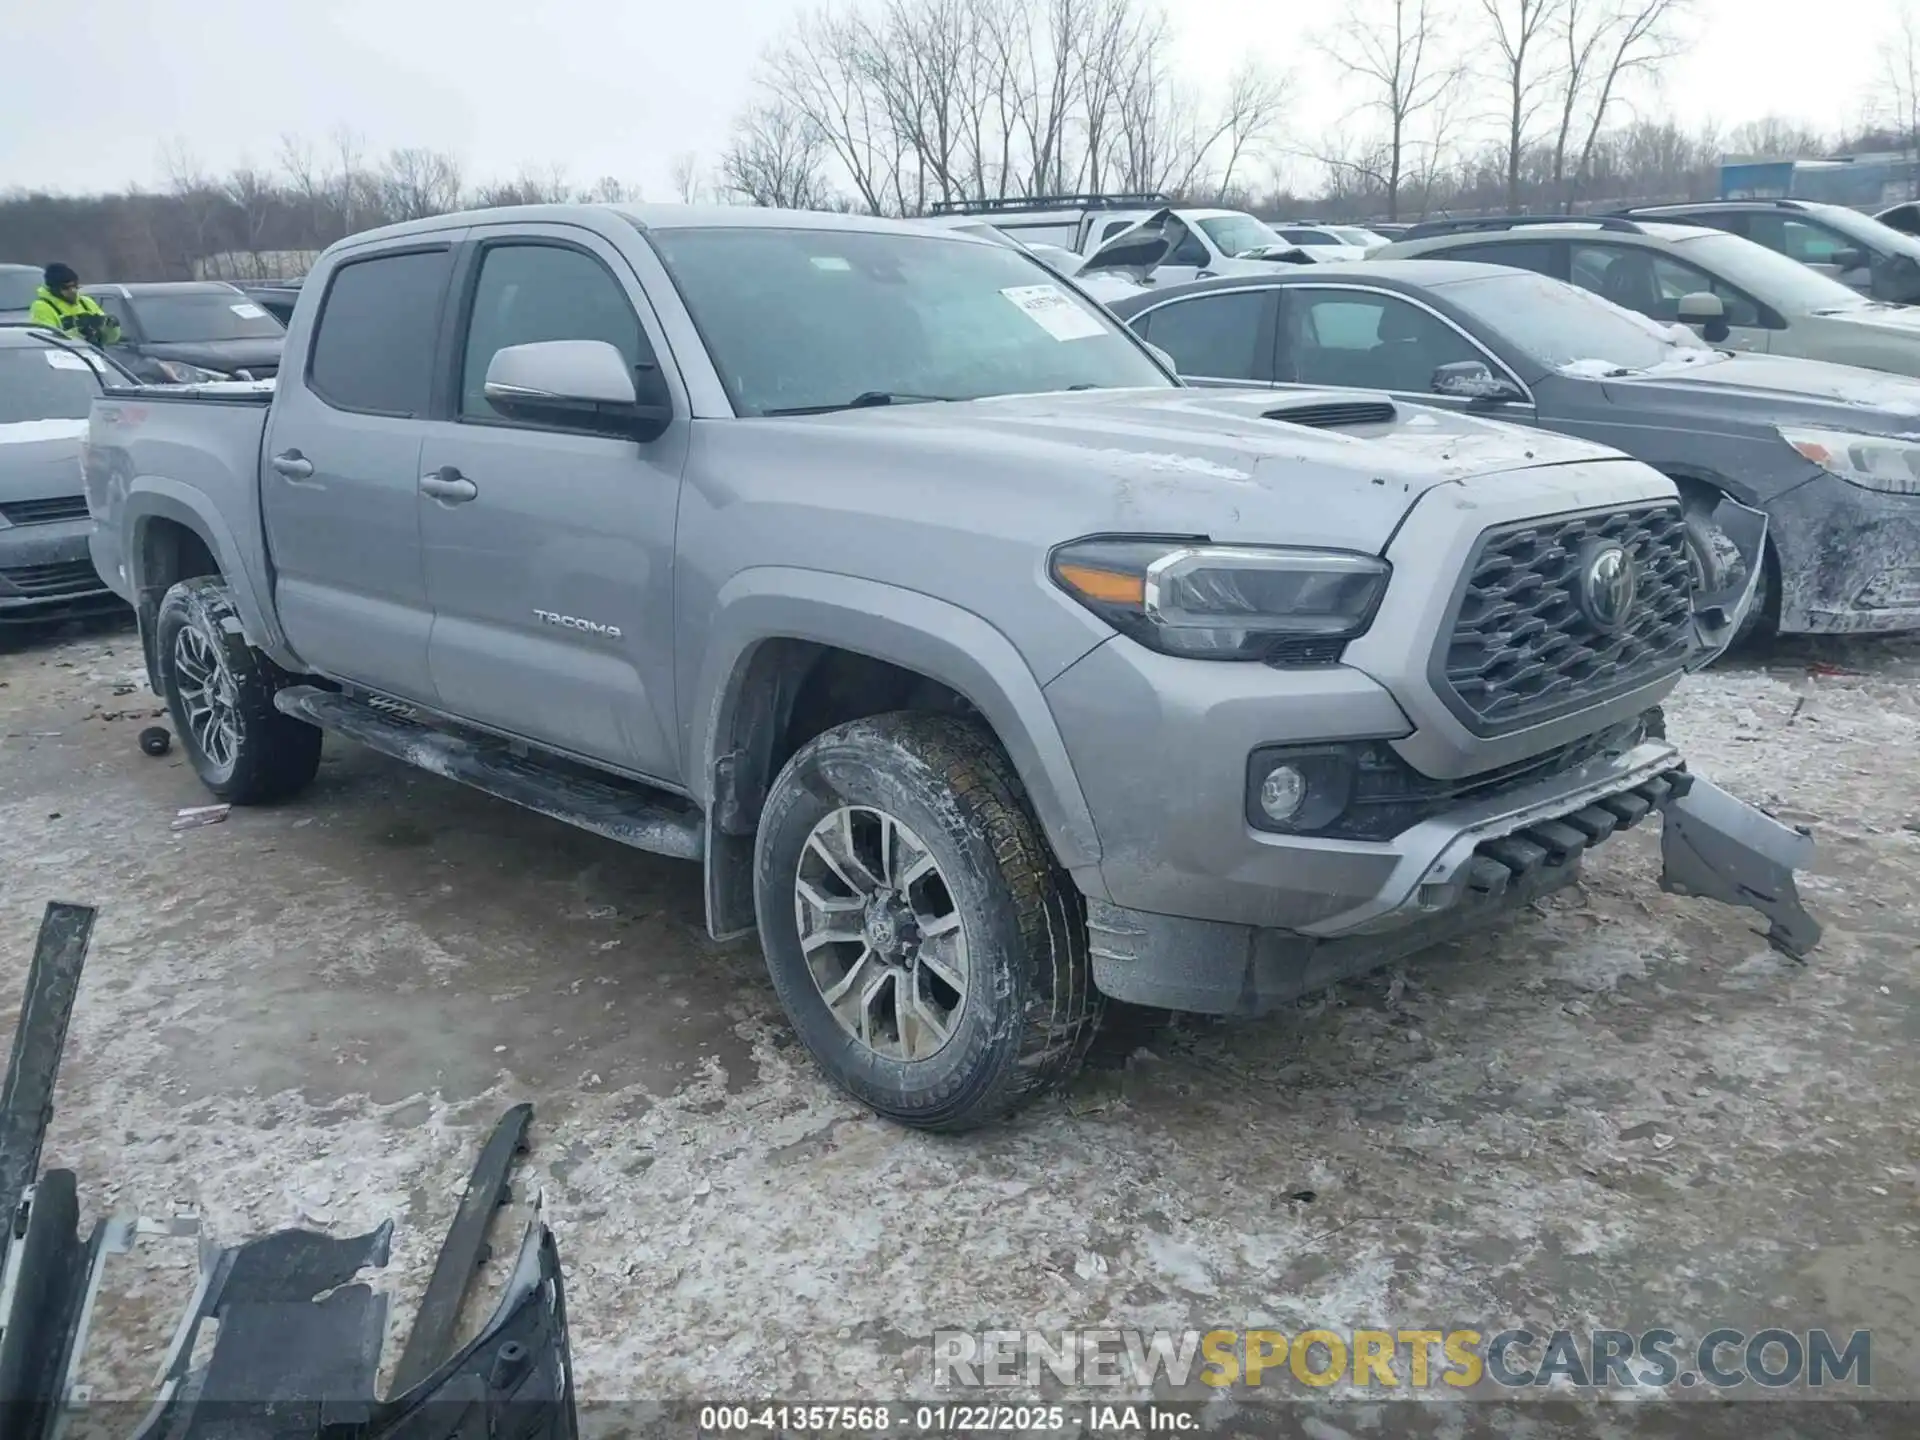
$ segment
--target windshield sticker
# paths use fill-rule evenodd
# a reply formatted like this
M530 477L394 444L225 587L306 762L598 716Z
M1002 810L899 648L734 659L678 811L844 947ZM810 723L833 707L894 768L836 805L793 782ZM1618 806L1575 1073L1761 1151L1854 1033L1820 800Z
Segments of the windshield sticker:
M1048 284L1003 288L1000 293L1055 339L1062 342L1105 335L1107 331L1095 317L1078 306L1057 286Z
M251 303L244 302L230 305L230 310L237 316L244 319L254 319L263 318L267 312L261 307Z
M828 255L810 257L811 264L816 268L825 271L846 272L852 269L851 263L845 257Z
M45 359L51 368L68 370L89 371L91 368L81 356L61 350L50 350L45 353Z

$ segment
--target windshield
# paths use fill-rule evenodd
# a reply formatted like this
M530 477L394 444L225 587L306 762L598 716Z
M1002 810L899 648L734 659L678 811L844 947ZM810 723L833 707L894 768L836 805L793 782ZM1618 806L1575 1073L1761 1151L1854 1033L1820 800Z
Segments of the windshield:
M899 400L970 400L996 395L1123 387L1171 387L1173 383L1120 324L1095 304L1057 284L1053 274L1023 251L944 235L745 226L647 230L693 319L738 415L751 416Z
M1821 207L1814 216L1856 241L1865 249L1920 258L1920 239L1897 230L1874 217L1838 206Z
M1846 286L1796 261L1744 238L1720 232L1705 232L1674 241L1674 254L1719 275L1766 304L1787 312L1808 313L1841 308L1852 308L1871 303Z
M51 419L85 420L94 397L101 391L92 369L81 357L53 345L36 345L0 349L0 425Z
M1656 367L1710 362L1720 357L1681 326L1663 326L1578 287L1529 272L1515 271L1509 274L1447 282L1435 288L1480 324L1491 329L1549 368L1603 373L1645 371Z
M264 309L236 291L161 293L135 294L130 302L146 340L156 343L183 343L245 339L270 339L283 337L285 328Z
M41 279L40 272L29 269L16 270L0 268L0 311L29 310L34 302Z
M1197 226L1222 254L1230 257L1267 247L1285 244L1280 235L1263 222L1250 215L1234 214L1198 219Z
M1389 243L1385 237L1363 228L1341 227L1331 231L1343 243L1356 247L1369 248Z

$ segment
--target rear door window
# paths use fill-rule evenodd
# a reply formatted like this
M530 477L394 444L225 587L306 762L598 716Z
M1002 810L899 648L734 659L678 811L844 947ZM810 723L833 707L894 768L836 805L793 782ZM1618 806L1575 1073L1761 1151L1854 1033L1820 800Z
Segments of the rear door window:
M444 248L384 254L349 262L333 271L321 308L307 370L307 386L325 403L339 410L403 417L424 417L431 406L435 352L443 296L451 270L451 250Z
M1140 317L1140 332L1149 342L1171 355L1181 376L1266 383L1271 379L1274 291L1260 290L1204 295L1163 305Z
M1564 278L1557 252L1559 248L1553 241L1528 241L1496 242L1451 248L1436 257L1460 261L1474 261L1527 270L1554 278Z
M1621 245L1576 243L1572 247L1572 276L1574 283L1616 304L1667 324L1679 321L1679 301L1688 294L1711 293L1721 298L1728 326L1751 328L1765 324L1760 307L1752 298L1694 266L1656 250Z

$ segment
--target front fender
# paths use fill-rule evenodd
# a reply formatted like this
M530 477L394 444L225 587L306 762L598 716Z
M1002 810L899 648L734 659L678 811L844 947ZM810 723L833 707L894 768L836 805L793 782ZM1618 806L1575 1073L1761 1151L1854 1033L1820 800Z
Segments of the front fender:
M699 803L710 806L754 651L765 642L785 639L807 641L856 652L928 677L963 696L987 720L1011 759L1057 859L1084 886L1096 884L1100 848L1089 808L1039 683L1013 643L978 615L924 594L868 580L788 567L762 567L736 574L718 593L694 695L683 713L683 752Z
M150 581L142 572L145 528L155 520L173 521L197 535L214 557L227 584L247 641L286 669L297 672L306 669L289 646L244 549L215 506L193 488L162 476L136 476L130 483L124 504L123 532L127 538L126 562L138 605Z

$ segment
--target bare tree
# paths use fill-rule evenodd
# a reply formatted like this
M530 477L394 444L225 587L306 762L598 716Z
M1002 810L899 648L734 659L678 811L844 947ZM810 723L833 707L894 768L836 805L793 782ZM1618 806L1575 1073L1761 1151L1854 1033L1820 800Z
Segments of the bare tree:
M797 108L771 100L752 107L736 122L733 134L721 159L719 184L726 190L754 205L787 208L822 208L827 192L819 170L828 146L813 118Z
M1820 132L1801 122L1776 115L1770 115L1736 125L1726 136L1729 155L1781 159L1816 158L1826 153L1830 143Z
M1441 0L1350 0L1340 33L1321 47L1363 95L1359 110L1379 117L1385 131L1384 142L1374 159L1389 221L1397 218L1410 160L1423 142L1423 127L1431 114L1458 86L1464 74L1461 64L1448 53Z
M1219 146L1225 151L1218 182L1218 196L1224 200L1233 184L1235 172L1242 159L1262 149L1282 123L1289 101L1289 77L1268 73L1257 61L1248 57L1233 73L1217 130L1207 149Z
M1507 206L1515 212L1521 208L1521 181L1524 157L1533 140L1535 123L1548 101L1550 77L1546 73L1552 26L1557 23L1565 0L1475 0L1492 43L1505 125Z
M1558 26L1563 59L1561 108L1554 143L1553 180L1568 211L1590 170L1604 127L1632 81L1651 75L1675 52L1675 26L1690 0L1564 0Z
M1902 149L1915 158L1910 180L1920 194L1920 17L1913 0L1897 0L1891 31L1881 44L1880 57L1885 95L1882 110L1890 115Z
M642 187L637 184L625 182L611 176L602 176L581 192L579 198L587 203L606 204L638 204L644 199Z
M381 210L388 221L404 221L447 213L459 208L464 188L458 161L443 153L419 148L394 149L379 174L370 177Z
M699 158L696 153L689 151L676 155L672 164L671 178L674 191L680 203L691 204L700 203L704 189Z

